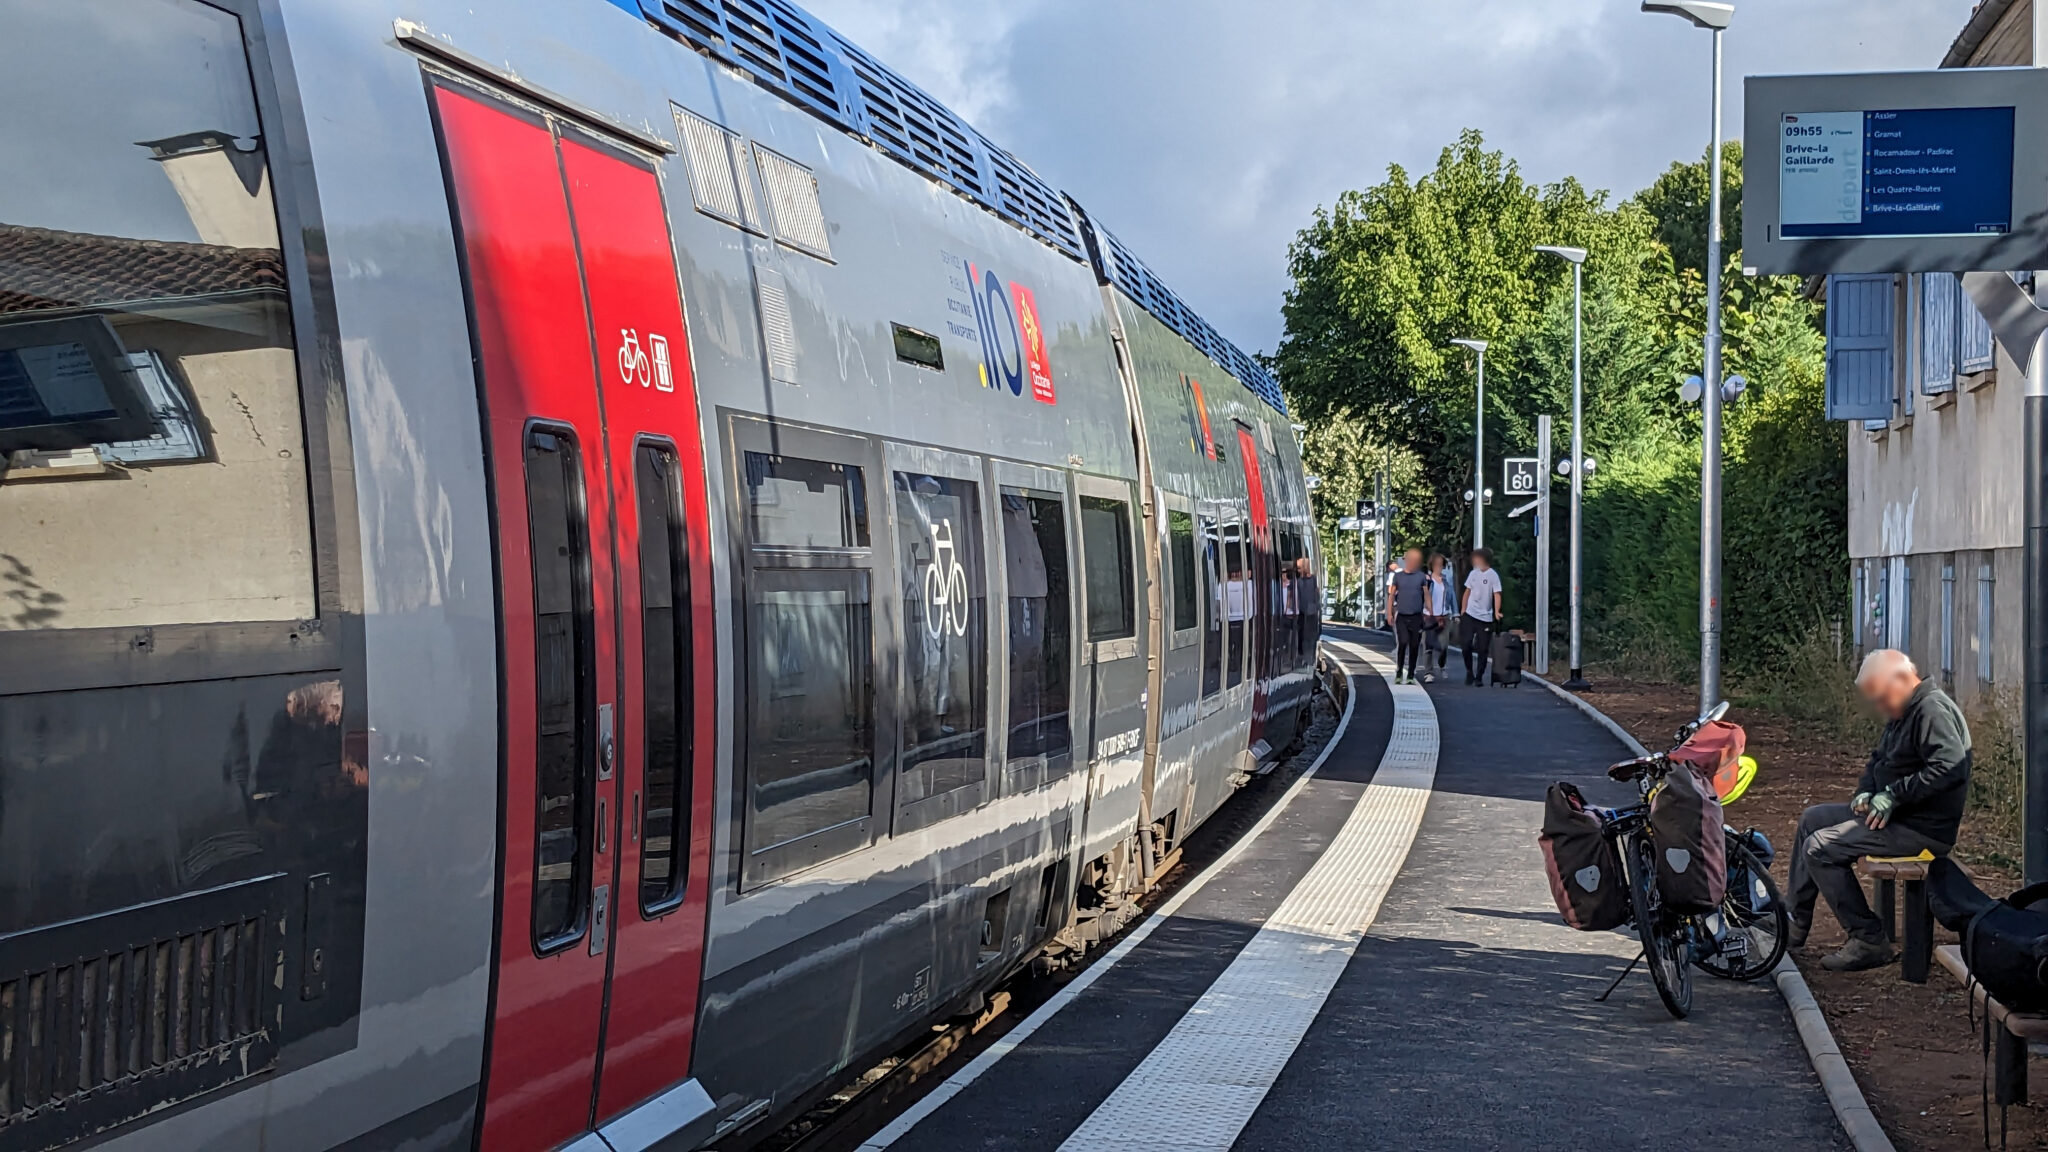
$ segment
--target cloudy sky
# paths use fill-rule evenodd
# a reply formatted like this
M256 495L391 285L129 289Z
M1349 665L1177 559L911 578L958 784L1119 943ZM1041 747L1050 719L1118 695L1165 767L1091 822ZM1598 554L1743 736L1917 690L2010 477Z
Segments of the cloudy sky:
M1642 15L1635 0L802 0L808 9L943 101L1085 205L1226 335L1247 349L1270 351L1280 339L1286 245L1316 206L1382 178L1389 163L1423 171L1463 127L1478 127L1540 183L1570 175L1623 197L1643 187L1674 160L1703 154L1709 132L1710 36L1673 17ZM1742 75L1750 74L1934 67L1970 14L1973 0L1738 0L1737 22L1727 35L1730 136L1739 134Z

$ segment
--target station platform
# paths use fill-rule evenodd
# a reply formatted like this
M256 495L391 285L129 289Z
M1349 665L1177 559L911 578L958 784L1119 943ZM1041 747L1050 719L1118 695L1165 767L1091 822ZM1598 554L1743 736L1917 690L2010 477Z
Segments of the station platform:
M1333 629L1326 642L1349 676L1352 705L1322 760L1250 832L1029 1018L861 1146L861 1152L1074 1152L1364 1149L1849 1148L1775 988L1697 978L1693 1016L1672 1020L1640 967L1603 1005L1594 999L1640 949L1632 934L1576 932L1562 924L1550 899L1536 842L1545 787L1571 779L1599 804L1629 799L1602 771L1626 754L1611 734L1541 686L1466 688L1458 661L1434 685L1395 687L1387 642L1363 631Z

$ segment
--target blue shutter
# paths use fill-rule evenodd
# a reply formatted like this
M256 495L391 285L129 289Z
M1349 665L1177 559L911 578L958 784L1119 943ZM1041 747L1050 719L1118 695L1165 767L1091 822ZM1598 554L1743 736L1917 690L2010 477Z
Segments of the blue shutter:
M1966 294L1959 293L1959 370L1964 373L1975 373L1990 370L1994 363L1994 341L1990 324Z
M1832 420L1888 420L1893 416L1895 279L1891 274L1837 274L1829 277L1827 309L1828 362L1827 367L1827 417Z
M1957 368L1960 291L1959 280L1950 273L1929 273L1921 276L1921 337L1919 382L1922 391L1931 396L1953 390Z

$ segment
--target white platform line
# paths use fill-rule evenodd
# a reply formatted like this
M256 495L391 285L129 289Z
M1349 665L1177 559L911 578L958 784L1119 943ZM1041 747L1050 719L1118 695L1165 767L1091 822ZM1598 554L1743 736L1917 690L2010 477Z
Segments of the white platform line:
M1388 680L1396 705L1393 733L1375 776L1332 843L1255 936L1160 1044L1061 1146L1061 1152L1102 1152L1138 1148L1169 1148L1194 1152L1227 1152L1250 1119L1308 1030L1374 919L1413 842L1433 785L1440 743L1434 708L1421 686L1392 686L1394 664L1374 651L1354 649Z
M1021 1044L1119 962L1230 864L1278 818L1344 739L1353 716L1358 692L1347 692L1345 706L1337 726L1319 755L1260 820L1207 868L1181 885L1173 895L1103 956L1091 964L1018 1025L859 1146L858 1152L882 1152L954 1097ZM1369 650L1330 640L1331 646L1344 648L1355 656L1368 657ZM1386 664L1382 659L1373 665L1384 677Z

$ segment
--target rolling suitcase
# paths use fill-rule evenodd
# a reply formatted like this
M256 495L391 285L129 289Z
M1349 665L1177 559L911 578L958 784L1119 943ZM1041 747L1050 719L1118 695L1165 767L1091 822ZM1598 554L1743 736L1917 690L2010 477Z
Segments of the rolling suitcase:
M1492 683L1502 686L1518 687L1521 681L1524 652L1524 642L1518 634L1509 632L1495 634L1491 643L1490 663L1492 670Z

